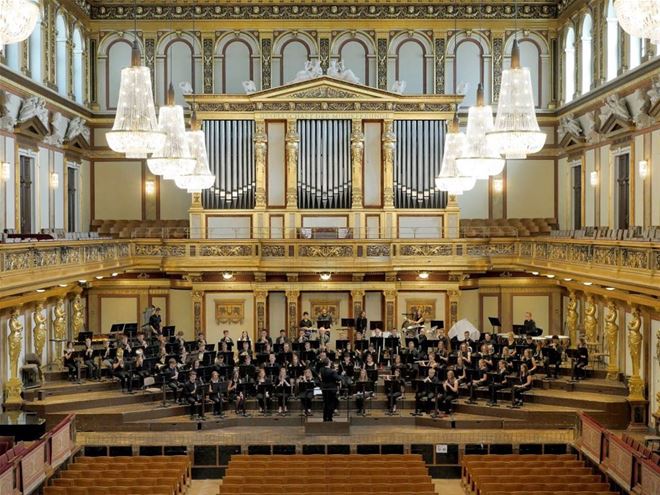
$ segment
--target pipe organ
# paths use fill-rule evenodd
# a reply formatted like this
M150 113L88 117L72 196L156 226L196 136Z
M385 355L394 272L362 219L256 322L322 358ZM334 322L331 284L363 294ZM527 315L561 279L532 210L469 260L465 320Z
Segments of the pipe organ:
M397 138L394 169L394 199L396 208L445 208L447 203L447 194L435 188L435 177L440 174L446 128L446 120L395 120L394 125L394 132Z
M328 209L351 208L351 120L310 120L306 119L297 121L297 130L300 137L297 171L297 190L298 194L297 207L303 209Z
M253 209L255 204L256 174L255 170L254 147L253 137L254 133L254 120L205 120L203 127L205 134L210 170L216 177L216 182L214 187L203 192L202 201L204 208L211 209Z

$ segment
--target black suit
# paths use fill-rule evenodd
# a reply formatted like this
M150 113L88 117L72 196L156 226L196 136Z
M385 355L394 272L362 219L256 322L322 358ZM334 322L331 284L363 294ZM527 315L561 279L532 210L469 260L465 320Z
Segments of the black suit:
M366 317L358 317L356 320L356 325L355 329L360 332L364 335L367 329L367 323L368 321Z
M213 413L217 415L221 415L223 408L223 394L226 389L225 383L219 381L215 382L211 381L209 384L209 391L210 389L209 397L213 404Z
M324 404L323 421L328 422L332 421L334 411L337 407L337 382L341 381L341 376L333 369L329 367L324 367L321 371L321 376Z
M190 406L191 407L190 411L191 419L196 414L201 416L201 404L200 400L201 390L201 385L196 382L187 381L183 387L183 395L185 399Z

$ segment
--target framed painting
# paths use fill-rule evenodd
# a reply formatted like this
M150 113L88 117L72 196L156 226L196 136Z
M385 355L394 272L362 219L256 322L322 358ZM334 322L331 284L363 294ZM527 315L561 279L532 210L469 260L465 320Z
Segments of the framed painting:
M244 321L244 300L229 300L221 299L219 300L214 300L215 306L215 319L217 324L242 324Z
M436 301L435 299L406 299L406 313L411 314L415 313L417 311L424 317L425 321L435 319Z

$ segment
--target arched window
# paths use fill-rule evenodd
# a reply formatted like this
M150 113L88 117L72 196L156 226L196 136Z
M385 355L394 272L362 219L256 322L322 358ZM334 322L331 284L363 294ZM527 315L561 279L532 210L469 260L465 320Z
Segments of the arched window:
M590 14L586 14L582 23L581 44L581 93L585 94L590 91L593 79L592 72L593 63L592 62L592 19Z
M513 41L517 39L520 52L520 61L521 65L529 70L535 106L538 108L547 108L551 98L551 60L549 47L547 43L547 39L540 33L526 30L511 33L504 45L504 52L503 69L509 69L511 62L511 53L513 46ZM562 40L561 50L564 46Z
M395 76L397 80L406 80L406 93L413 94L424 94L427 90L426 79L425 48L420 42L414 39L409 39L399 44L397 51L397 59Z
M165 75L164 82L163 95L165 95L171 81L175 91L176 104L183 105L185 102L179 84L183 82L190 83L193 88L195 87L195 79L193 69L193 50L191 45L186 41L179 39L171 42L166 49Z
M629 53L629 69L633 69L641 64L642 50L643 40L637 37L630 36L629 41L630 52Z
M305 62L309 59L310 55L309 47L303 42L294 38L288 42L283 46L282 53L281 78L282 85L288 83L294 80L298 72L304 69Z
M619 40L619 31L617 17L613 5L613 0L609 0L606 17L606 25L607 45L606 43L607 52L606 77L608 81L617 77L619 64L618 50Z
M4 51L5 53L5 62L6 66L13 70L17 72L20 70L19 54L20 50L20 43L13 43L11 44L5 45Z
M121 79L121 70L131 65L131 40L123 39L117 39L110 44L107 50L107 67L105 76L107 85L106 92L106 108L111 110L116 109Z
M541 56L539 47L534 40L530 39L519 39L520 59L521 65L528 68L530 75L535 106L540 108L541 104Z
M42 33L41 20L38 20L36 26L29 39L29 65L31 78L35 81L40 83L43 81L42 76Z
M333 39L330 50L330 61L341 61L346 69L351 70L360 81L361 84L375 86L377 73L376 62L376 50L373 37L368 33L353 31L348 32L343 32Z
M226 45L224 51L224 59L225 63L223 69L223 88L225 93L236 94L244 93L243 81L253 80L252 71L252 55L250 46L242 40L234 40Z
M479 83L483 84L483 78L484 74L483 65L483 52L481 47L478 42L470 39L464 39L458 43L455 54L454 63L455 70L454 71L453 92L456 93L460 90L465 96L460 106L466 108L476 103L476 90Z
M567 103L573 100L575 89L575 32L573 27L569 27L566 33L564 51L565 67L564 82L564 101Z
M69 63L67 53L67 46L68 32L65 19L62 14L58 14L56 21L56 81L58 92L62 95L67 96L68 76Z
M79 28L76 27L73 33L73 92L76 102L83 104L84 100L84 92L83 81L84 77L83 70L83 40Z

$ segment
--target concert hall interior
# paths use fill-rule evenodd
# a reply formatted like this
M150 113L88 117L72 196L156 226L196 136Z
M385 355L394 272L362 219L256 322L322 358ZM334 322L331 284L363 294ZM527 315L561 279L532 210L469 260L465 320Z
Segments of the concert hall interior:
M184 0L0 0L0 495L173 495L307 493L483 494L660 493L660 2L656 0Z

